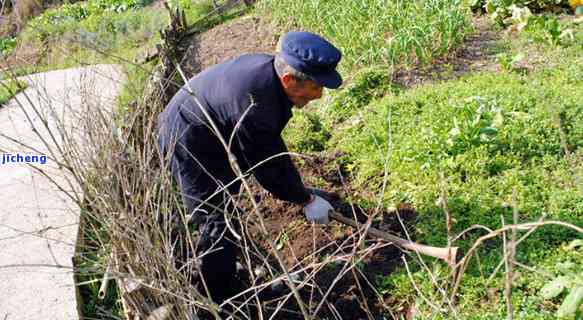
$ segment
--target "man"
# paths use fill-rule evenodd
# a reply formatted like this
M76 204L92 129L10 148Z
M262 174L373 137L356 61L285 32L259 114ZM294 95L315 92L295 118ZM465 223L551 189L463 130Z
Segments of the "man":
M220 249L204 255L201 264L202 274L213 299L219 302L234 294L226 288L232 288L236 269L235 247L230 233L225 227L224 213L229 194L238 194L240 183L232 169L224 145L229 144L239 166L245 172L251 169L258 182L277 198L304 206L304 213L309 221L327 224L331 204L305 187L297 170L288 155L280 155L288 151L280 134L292 115L292 105L301 108L311 101L321 97L323 87L337 89L342 83L342 77L335 69L341 58L340 51L323 38L309 32L289 32L281 38L277 56L262 54L247 54L208 68L191 79L173 98L158 119L159 144L163 153L169 155L171 171L180 189L187 212L198 218L201 235L197 251L202 252L212 246Z

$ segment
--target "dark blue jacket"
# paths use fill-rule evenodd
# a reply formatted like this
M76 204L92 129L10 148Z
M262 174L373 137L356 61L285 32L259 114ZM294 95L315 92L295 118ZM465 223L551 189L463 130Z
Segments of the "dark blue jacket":
M293 105L284 92L273 65L274 57L266 54L251 54L241 56L223 63L210 67L189 80L188 85L228 144L232 137L232 150L236 157L241 168L246 171L265 159L278 154L288 152L280 134L292 116L291 109ZM158 119L159 144L164 151L172 150L172 142L176 140L176 147L171 155L173 176L177 179L189 208L210 197L220 185L226 185L236 177L229 164L224 147L210 128L205 116L188 91L185 85L172 99ZM261 185L279 199L296 203L306 203L309 199L309 194L303 184L300 176L288 155L280 155L256 167L253 173ZM235 183L230 186L231 193L238 191L239 183Z

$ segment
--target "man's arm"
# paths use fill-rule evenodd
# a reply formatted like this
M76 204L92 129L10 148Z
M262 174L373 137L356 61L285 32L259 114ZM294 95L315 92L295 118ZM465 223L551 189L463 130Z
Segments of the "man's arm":
M311 197L290 157L287 153L288 151L280 135L272 130L260 121L255 121L256 116L250 112L244 120L237 133L237 137L244 159L250 167L256 166L259 162L263 162L255 168L253 172L260 184L277 198L282 200L304 205L310 201Z

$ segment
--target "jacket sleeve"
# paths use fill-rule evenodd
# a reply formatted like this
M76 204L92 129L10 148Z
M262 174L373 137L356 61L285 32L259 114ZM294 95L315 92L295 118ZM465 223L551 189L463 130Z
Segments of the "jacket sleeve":
M242 121L236 135L242 155L249 168L263 162L252 171L261 185L279 199L299 204L307 203L311 196L306 189L297 170L288 154L280 154L288 151L277 127L277 114L272 112L260 104L252 107ZM278 106L267 106L273 108Z

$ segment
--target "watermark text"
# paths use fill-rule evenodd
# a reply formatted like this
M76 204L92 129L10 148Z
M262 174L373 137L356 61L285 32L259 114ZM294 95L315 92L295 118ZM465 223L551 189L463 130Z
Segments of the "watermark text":
M33 155L29 154L11 153L4 153L0 155L0 166L5 165L22 163L29 164L41 164L43 165L47 163L47 155Z

